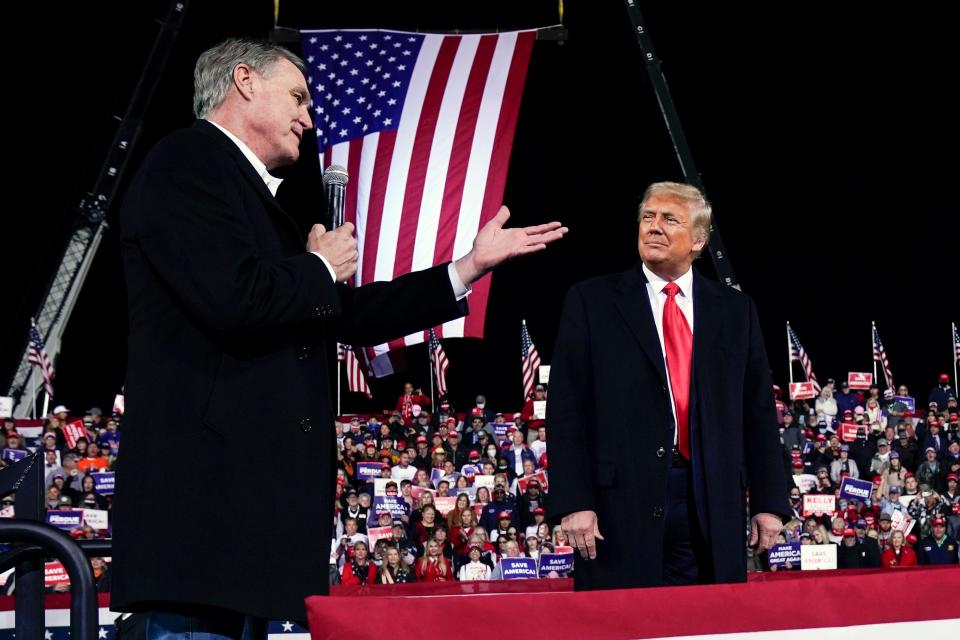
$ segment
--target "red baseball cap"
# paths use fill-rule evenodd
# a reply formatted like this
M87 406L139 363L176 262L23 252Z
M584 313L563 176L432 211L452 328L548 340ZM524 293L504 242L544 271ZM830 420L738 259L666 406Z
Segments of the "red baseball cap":
M509 519L512 517L511 516L510 512L505 511L501 511L498 515L498 519Z
M935 517L931 522L931 526L944 526L947 524L946 523L944 519L940 517Z
M845 528L843 532L843 537L852 537L856 535L854 529L849 528Z

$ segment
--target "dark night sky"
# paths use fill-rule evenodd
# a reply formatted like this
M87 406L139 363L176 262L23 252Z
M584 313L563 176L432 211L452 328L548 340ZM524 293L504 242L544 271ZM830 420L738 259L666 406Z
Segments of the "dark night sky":
M924 397L936 374L951 367L948 337L951 320L957 321L957 209L949 189L957 165L948 152L956 147L954 91L956 39L945 9L910 4L869 12L808 3L731 9L729 3L645 2L643 9L738 279L758 303L776 381L787 382L784 321L792 321L822 378L870 368L869 322L876 319L896 378ZM449 385L459 407L483 390L494 407L512 409L520 404L519 325L525 317L545 363L549 363L564 290L577 280L630 267L636 259L636 205L646 183L681 177L622 2L566 2L569 43L536 43L518 124L505 199L519 225L560 218L572 229L567 239L546 253L506 265L494 274L485 341L448 341ZM141 69L167 2L70 3L54 11L39 5L21 7L8 23L33 38L29 49L8 50L7 130L8 192L24 196L8 204L4 223L0 325L0 380L7 381L23 346L28 321L59 258L70 222L69 209L92 184L106 147ZM107 407L122 384L125 353L125 305L116 229L107 234L68 329L58 363L57 400L79 411L94 403ZM341 26L422 29L533 27L556 23L556 2L451 3L443 14L423 3L328 3L282 2L281 24L311 28ZM265 36L272 25L272 2L194 2L174 55L160 83L129 176L148 147L167 132L190 123L191 67L200 51L230 35ZM305 206L308 196L319 197L313 147L305 143L304 155L283 189L305 226L314 221L318 205ZM372 406L350 397L346 410L390 406L406 377L427 385L425 350L411 353L424 362L416 373L375 382Z

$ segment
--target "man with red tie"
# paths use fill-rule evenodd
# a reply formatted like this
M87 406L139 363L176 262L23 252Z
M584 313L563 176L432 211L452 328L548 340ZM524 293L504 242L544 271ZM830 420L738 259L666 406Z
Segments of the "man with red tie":
M751 543L769 549L789 512L785 480L780 464L778 430L769 367L755 307L749 296L698 275L691 265L709 241L711 207L697 188L677 183L655 183L647 189L640 207L638 247L641 261L629 271L583 282L570 289L562 313L553 362L547 420L551 435L551 510L581 554L575 573L576 589L594 589L744 581L746 576L745 493L750 490Z

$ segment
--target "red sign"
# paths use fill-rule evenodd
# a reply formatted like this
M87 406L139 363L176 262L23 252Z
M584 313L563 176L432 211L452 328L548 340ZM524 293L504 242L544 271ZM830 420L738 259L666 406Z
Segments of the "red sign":
M845 442L852 442L856 440L859 427L859 425L855 423L841 423L839 431L840 439Z
M63 429L64 434L68 448L75 449L78 438L88 438L84 425L82 420L76 420L65 425Z
M533 474L519 478L517 481L519 494L520 493L526 492L527 485L530 480L536 479L540 484L540 488L543 493L548 492L548 484L545 470L541 470Z
M789 395L792 400L803 399L813 399L818 395L813 382L801 382L797 383L789 383Z
M456 507L457 496L446 496L444 497L434 497L434 505L441 515L445 516Z
M382 539L391 540L393 539L393 533L391 525L384 527L367 528L367 533L370 547L375 546L378 541Z
M52 588L58 584L65 583L69 584L70 580L66 570L62 563L58 562L49 562L45 564L45 588Z
M873 374L868 372L848 372L848 384L850 389L861 390L868 390L872 384L873 380Z

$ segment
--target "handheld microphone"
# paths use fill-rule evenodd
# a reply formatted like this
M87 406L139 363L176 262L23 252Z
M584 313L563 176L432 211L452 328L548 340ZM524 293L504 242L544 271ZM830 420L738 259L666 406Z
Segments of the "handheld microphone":
M345 186L348 181L348 174L346 169L339 165L331 165L324 171L322 180L326 194L328 219L331 225L331 230L340 227L344 221L345 195Z

